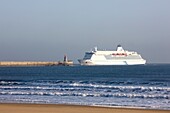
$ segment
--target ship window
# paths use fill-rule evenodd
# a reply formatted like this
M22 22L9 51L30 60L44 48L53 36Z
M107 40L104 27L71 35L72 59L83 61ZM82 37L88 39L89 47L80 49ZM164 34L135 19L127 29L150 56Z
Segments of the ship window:
M86 59L91 59L91 58L93 54L94 53L86 53L83 59L85 60Z

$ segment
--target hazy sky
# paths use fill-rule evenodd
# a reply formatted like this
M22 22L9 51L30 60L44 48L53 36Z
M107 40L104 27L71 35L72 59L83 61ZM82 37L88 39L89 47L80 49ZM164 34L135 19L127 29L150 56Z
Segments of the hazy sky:
M141 54L143 58L147 60L150 63L170 63L170 0L0 0L0 61L55 61L62 60L64 53L68 55L69 59L76 61L84 56L84 52L89 50L96 46L100 49L111 49L115 50L117 45L120 44L127 50L134 50Z

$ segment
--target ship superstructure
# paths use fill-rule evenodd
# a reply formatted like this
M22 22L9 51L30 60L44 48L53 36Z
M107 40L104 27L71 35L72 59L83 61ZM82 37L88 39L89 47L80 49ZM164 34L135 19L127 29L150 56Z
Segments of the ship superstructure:
M141 56L141 55L136 52L132 51L128 51L124 50L122 46L120 45L118 45L116 51L97 50L97 47L93 48L95 49L89 52L86 52L84 58L82 59L77 60L79 61L81 65L142 65L146 63L146 59L145 61Z

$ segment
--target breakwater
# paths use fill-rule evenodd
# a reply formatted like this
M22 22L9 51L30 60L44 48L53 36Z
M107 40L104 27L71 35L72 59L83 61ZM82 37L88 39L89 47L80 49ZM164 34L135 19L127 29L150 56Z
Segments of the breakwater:
M43 62L29 61L1 61L0 64L0 66L48 66L59 65L59 63L57 62Z

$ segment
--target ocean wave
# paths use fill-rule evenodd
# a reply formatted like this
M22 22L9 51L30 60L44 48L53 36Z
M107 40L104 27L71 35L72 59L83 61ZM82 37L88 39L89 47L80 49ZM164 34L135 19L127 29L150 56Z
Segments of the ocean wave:
M85 97L110 97L123 98L121 97L126 98L138 98L153 99L170 99L170 95L153 94L152 95L150 94L135 94L119 93L109 93L111 94L107 93L109 94L101 93L88 93L72 92L64 92L66 93L60 92L35 92L37 91L31 92L27 91L23 92L19 91L10 92L6 91L7 92L3 91L1 93L0 91L0 95L40 95L44 96L42 95L51 96L70 96Z
M0 85L21 85L26 84L24 82L14 81L0 81Z
M112 92L134 92L138 93L151 92L158 92L168 94L170 93L170 87L164 86L153 86L133 85L125 85L127 86L121 85L107 85L92 83L88 82L88 83L84 81L77 82L69 81L57 81L57 84L50 85L45 83L39 84L33 83L31 84L25 83L24 86L22 82L15 82L7 81L9 82L1 81L1 84L9 84L7 85L0 85L0 90L36 90L49 90L66 91L95 91Z
M159 82L141 82L137 81L139 82L133 81L81 81L65 80L43 80L29 81L25 82L27 81L15 81L1 80L0 83L0 85L47 85L56 86L61 85L65 86L70 85L75 86L94 87L102 87L106 88L104 87L112 88L114 86L142 86L146 87L151 86L159 87L159 85L162 86L169 86L168 84Z
M137 90L147 90L154 91L152 90L164 91L162 90L170 91L170 87L165 87L151 86L120 86L106 85L92 84L86 84L76 83L72 83L74 84L70 84L70 86L79 87L84 87L99 88L103 88L114 89L118 89L122 90L129 89L134 90L132 89Z
M43 90L47 90L54 89L56 88L49 87L35 86L0 86L0 90L1 89L9 90L7 89L11 90L9 89L14 90L18 89L23 90L21 89L27 90L31 89L35 89L39 90L37 89Z
M113 90L113 92L117 91L122 92L155 92L153 91L161 92L165 92L170 93L170 87L165 87L149 86L120 86L104 85L87 84L83 84L75 83L73 84L66 84L54 86L23 86L25 85L21 86L15 86L17 85L11 86L12 85L8 86L0 86L0 90L50 90L67 91L82 91L80 90L88 91L99 90L107 92L112 92Z
M140 81L142 82L138 81L81 81L65 80L37 80L33 82L36 84L45 84L43 83L48 84L54 85L57 84L72 84L76 83L83 84L96 84L109 85L113 84L114 85L141 85L139 84L144 85L153 85L157 86L162 85L160 86L168 85L166 84L170 82L167 82L167 83L160 81L161 82L149 81Z
M14 90L34 90L35 91L42 90L46 91L44 90L48 91L46 90L53 91L51 90L58 91L83 91L81 90L86 91L91 91L91 89L83 88L69 87L55 87L41 86L0 86L0 91L7 90L13 91Z

